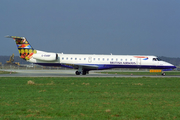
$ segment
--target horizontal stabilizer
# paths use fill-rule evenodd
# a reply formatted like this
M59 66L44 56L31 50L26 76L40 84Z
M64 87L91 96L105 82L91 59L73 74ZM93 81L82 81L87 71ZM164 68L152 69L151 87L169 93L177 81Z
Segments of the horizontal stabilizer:
M7 35L7 36L4 37L9 38L20 39L25 39L25 37L12 36Z

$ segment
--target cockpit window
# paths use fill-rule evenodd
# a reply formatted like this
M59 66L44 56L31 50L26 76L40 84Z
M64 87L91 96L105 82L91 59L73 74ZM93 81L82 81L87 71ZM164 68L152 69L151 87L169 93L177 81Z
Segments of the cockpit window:
M163 61L159 58L157 58L158 61Z
M153 61L161 61L161 59L159 58L153 58Z

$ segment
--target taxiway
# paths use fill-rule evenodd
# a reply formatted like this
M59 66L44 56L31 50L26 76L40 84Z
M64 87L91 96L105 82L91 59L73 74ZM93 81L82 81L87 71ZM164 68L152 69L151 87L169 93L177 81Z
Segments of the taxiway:
M90 71L90 73L86 75L75 75L75 70L4 70L2 71L7 71L10 73L8 74L0 74L0 77L180 77L180 76L163 76L159 75L155 76L141 75L126 75L110 74L106 74L96 73L96 71Z

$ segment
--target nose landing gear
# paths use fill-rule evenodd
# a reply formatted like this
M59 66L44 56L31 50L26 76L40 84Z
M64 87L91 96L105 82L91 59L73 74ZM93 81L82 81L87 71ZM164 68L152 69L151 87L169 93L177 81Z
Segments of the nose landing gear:
M165 76L166 75L165 72L161 72L163 73L160 75Z

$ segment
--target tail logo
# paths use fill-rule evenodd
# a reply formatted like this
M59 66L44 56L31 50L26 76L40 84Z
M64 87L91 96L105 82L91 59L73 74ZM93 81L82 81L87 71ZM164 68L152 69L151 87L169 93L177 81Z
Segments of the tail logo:
M20 48L33 48L28 44L17 44L17 47Z
M25 59L23 60L28 60L32 58L33 54L37 53L37 51L32 48L32 47L26 39L25 37L10 36L7 36L5 37L12 38L15 40L20 56L20 58Z
M136 58L143 58L143 60L148 60L148 57L142 56L133 56Z

